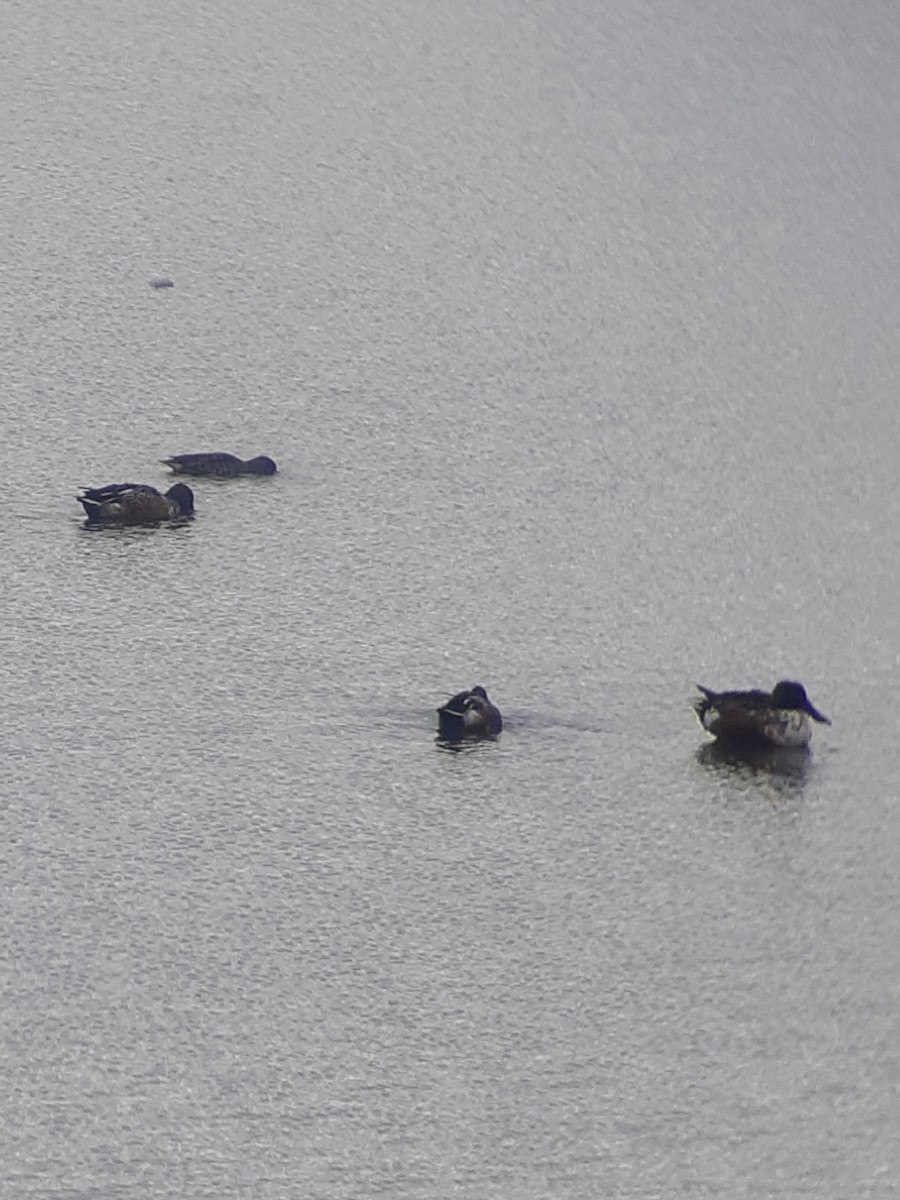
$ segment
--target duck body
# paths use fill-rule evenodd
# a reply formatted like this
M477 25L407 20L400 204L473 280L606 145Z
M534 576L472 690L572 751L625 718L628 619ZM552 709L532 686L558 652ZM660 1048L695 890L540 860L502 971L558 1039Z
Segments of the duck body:
M471 689L457 693L437 710L439 737L446 741L458 741L467 737L494 737L502 731L502 717L498 708L490 701L484 688L476 685Z
M722 742L755 746L771 746L783 748L806 747L812 735L811 720L829 725L831 721L812 705L803 686L795 681L779 681L770 694L760 690L717 692L696 684L703 697L694 701L694 707L703 728Z
M233 478L242 475L270 475L276 473L277 469L275 462L267 456L260 456L244 461L231 454L222 452L211 452L176 455L161 461L171 469L174 474L182 474L201 477Z
M84 508L89 524L105 524L128 525L150 524L192 516L194 512L193 493L185 484L176 484L164 494L150 485L129 483L119 483L91 489L83 489L77 498Z

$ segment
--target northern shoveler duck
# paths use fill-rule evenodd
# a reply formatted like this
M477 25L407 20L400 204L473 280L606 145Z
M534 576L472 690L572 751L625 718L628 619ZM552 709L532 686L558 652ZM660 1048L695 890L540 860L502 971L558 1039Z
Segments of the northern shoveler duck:
M502 729L502 717L499 710L489 699L483 686L476 686L469 690L463 691L455 695L437 710L438 716L439 736L446 741L456 741L466 737L487 737L499 734Z
M84 508L89 524L115 524L126 525L149 524L191 516L194 512L193 494L190 488L183 484L176 484L163 494L148 484L120 483L93 489L83 489L77 498Z
M244 474L255 475L273 475L277 470L275 462L267 456L260 456L244 461L229 453L213 452L176 455L161 461L170 468L174 474L180 474L224 478L233 478Z
M780 681L769 694L760 690L719 692L697 685L703 696L694 701L694 708L704 729L721 741L781 747L805 747L813 734L809 717L819 723L831 724L830 720L812 705L803 686L795 681Z

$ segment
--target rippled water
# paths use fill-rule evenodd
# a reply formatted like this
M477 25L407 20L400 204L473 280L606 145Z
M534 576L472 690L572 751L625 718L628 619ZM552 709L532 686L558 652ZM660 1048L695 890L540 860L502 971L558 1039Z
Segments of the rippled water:
M87 7L13 7L0 81L4 110L2 364L6 455L3 767L2 1152L9 1195L44 1197L535 1197L891 1197L900 1185L896 715L900 675L898 412L900 31L892 4L727 6L497 2L387 5L100 3ZM802 763L734 763L710 750L688 704L692 686L766 686L796 676L831 719ZM196 482L197 519L172 528L86 531L76 488L129 479L164 485L163 456L206 448L275 457L275 478ZM481 682L505 714L500 740L451 753L435 742L435 706Z

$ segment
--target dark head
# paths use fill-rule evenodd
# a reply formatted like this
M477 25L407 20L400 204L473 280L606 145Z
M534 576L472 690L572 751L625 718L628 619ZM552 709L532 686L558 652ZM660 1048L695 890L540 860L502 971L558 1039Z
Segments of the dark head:
M266 456L258 456L245 462L242 469L246 473L261 475L271 475L277 472L277 468L275 462L270 458Z
M177 504L182 515L186 516L190 516L194 514L194 496L192 490L186 485L182 483L177 483L167 490L166 496Z
M478 728L480 732L492 735L499 734L503 727L502 716L494 704L490 701L484 688L476 685L469 693L464 704L467 727Z
M776 684L771 694L771 702L774 707L805 712L817 722L831 725L830 720L818 711L811 703L802 684L794 681L781 681Z

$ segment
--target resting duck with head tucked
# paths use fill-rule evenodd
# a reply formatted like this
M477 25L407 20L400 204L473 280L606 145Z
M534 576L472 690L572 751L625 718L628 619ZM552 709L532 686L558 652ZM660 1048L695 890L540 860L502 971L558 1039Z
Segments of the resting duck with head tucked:
M92 489L83 489L77 498L84 508L89 524L112 524L127 525L150 524L193 516L194 511L193 494L190 488L183 484L176 484L163 494L148 484L120 483Z
M812 705L803 686L795 681L780 681L769 694L760 690L719 692L697 685L703 696L692 703L704 729L721 741L736 744L783 747L805 747L813 734L809 718L819 723L830 724L830 720Z
M275 462L267 456L258 456L244 462L232 454L221 452L176 455L161 461L172 469L172 473L207 477L232 478L242 475L270 475L276 473L277 469Z
M488 737L498 735L502 730L502 717L500 711L489 699L483 686L476 686L471 689L458 693L437 710L438 718L439 736L446 741L456 741L466 737Z

